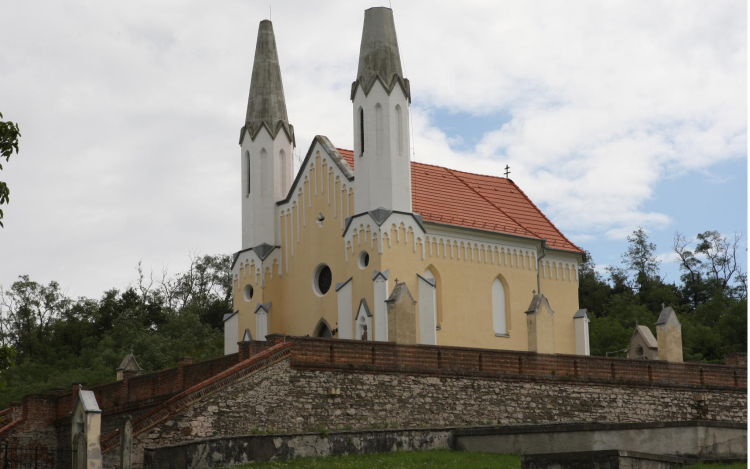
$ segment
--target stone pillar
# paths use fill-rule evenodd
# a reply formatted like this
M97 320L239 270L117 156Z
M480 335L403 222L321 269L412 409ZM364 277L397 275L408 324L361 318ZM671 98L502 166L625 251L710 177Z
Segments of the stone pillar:
M681 325L672 307L663 307L660 315L656 323L658 350L658 359L673 362L683 362L682 338L681 333Z
M416 344L416 302L413 298L405 283L399 283L396 279L396 285L390 296L385 302L387 306L388 333L389 341L401 344Z
M119 469L132 469L132 453L133 431L132 416L127 416L121 428L120 437L120 462Z
M434 279L429 279L417 274L418 280L418 299L420 340L420 344L437 345L436 336L437 319L436 316L436 284Z
M72 466L76 468L97 469L102 469L102 456L100 444L101 430L101 412L93 392L80 389L72 413L72 443L77 459Z
M389 271L381 272L375 270L373 276L374 299L373 312L374 341L388 341L388 323L386 303L385 302L388 298L388 277Z
M11 421L16 421L22 419L23 410L22 401L13 401L9 403L11 410Z
M129 391L129 381L138 375L138 373L134 371L130 370L122 370L122 389L121 393L122 397L122 404L129 402L130 398Z
M190 365L193 361L193 357L182 357L178 359L177 370L177 383L179 383L180 389L185 389L185 378L184 371L185 365Z
M286 334L276 333L266 335L266 340L269 344L264 344L264 347L270 347L276 345L280 343L289 342L291 337Z
M551 308L548 301L543 294L537 294L534 297L527 311L525 312L528 332L528 350L532 352L553 354L555 353L554 334L554 312Z
M338 307L338 338L343 339L353 339L353 324L352 320L353 316L352 311L352 278L351 278L345 282L338 283L335 288L337 293Z
M590 355L589 330L589 324L590 320L586 309L579 309L577 313L573 316L575 333L576 355Z
M251 350L251 346L252 342L250 330L246 328L242 341L238 342L238 362L241 362L247 359L252 355Z

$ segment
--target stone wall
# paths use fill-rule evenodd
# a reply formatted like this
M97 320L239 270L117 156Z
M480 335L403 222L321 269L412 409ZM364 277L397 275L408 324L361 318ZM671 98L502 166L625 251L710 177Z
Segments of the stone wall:
M144 467L150 469L216 468L281 459L352 454L364 454L394 451L418 451L441 449L451 449L453 445L453 431L444 429L420 430L375 430L362 432L358 431L306 434L253 435L211 439L166 447L145 449Z
M143 447L156 447L205 438L253 433L377 428L454 427L488 424L496 425L584 421L599 422L634 422L679 421L700 419L737 422L747 422L745 390L705 389L697 395L695 388L671 386L665 387L607 383L584 383L572 381L539 381L482 377L407 375L401 373L329 371L295 369L293 359L279 362L195 403L187 410L137 436L134 442L134 461L141 462Z
M450 427L567 422L641 422L697 420L747 422L747 368L716 365L542 354L477 349L316 338L294 338L272 335L267 342L241 343L239 353L202 364L184 364L173 373L177 383L161 389L183 390L164 394L141 394L138 401L103 408L102 449L107 467L116 465L119 441L116 429L129 412L134 416L134 462L143 462L143 447L165 446L207 438L267 432L293 432L385 428ZM56 432L60 446L69 444L70 417L54 418L78 390L69 395L26 396L23 405L4 413L16 419L0 428L0 441L20 437L45 442ZM140 382L163 382L162 378L147 377ZM122 390L126 384L115 383Z

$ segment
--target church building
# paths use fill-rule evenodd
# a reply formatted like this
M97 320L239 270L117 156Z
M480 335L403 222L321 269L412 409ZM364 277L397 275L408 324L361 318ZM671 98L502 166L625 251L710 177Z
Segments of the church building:
M311 143L295 177L294 170L295 132L287 113L272 22L265 20L259 27L246 116L239 138L242 215L242 247L233 257L234 313L225 317L225 354L237 352L239 340L264 340L268 334L471 347L588 355L588 315L578 307L578 267L584 252L565 237L511 179L470 173L410 160L409 108L411 103L411 84L403 74L392 9L379 7L365 10L358 68L351 87L352 141L333 143L320 134Z

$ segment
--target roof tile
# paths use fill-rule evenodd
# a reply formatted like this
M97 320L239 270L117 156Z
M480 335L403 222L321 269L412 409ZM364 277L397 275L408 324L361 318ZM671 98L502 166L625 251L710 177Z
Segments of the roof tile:
M420 214L425 221L465 227L539 239L546 238L549 248L580 253L584 252L565 237L512 180L498 177L474 174L422 163L411 162L412 192L412 205L413 211ZM354 169L354 156L351 150L337 149L350 167Z

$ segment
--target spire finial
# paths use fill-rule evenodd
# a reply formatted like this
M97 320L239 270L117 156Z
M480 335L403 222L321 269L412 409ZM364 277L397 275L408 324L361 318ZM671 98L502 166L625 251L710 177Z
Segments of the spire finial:
M269 19L260 22L255 52L246 119L246 127L253 140L264 123L274 138L282 126L292 142L293 138L293 128L289 125L278 56L272 23Z
M404 80L398 43L395 27L393 12L390 8L382 7L373 7L365 11L365 16L362 35L357 76L352 89L352 100L356 89L357 82L368 93L377 76L381 79L385 88L390 91L394 85L394 80L399 81L408 99L410 95L408 80Z

